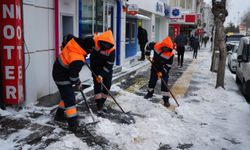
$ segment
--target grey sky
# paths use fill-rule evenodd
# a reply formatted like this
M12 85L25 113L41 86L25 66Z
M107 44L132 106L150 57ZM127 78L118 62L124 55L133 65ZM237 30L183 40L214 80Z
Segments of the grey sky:
M248 11L246 10L250 10L250 1L248 0L227 0L229 1L228 12L229 14L227 18L226 19L226 24L230 23L228 22L234 22L232 23L237 24L239 23L241 18L245 13L246 12ZM210 4L212 3L212 0L203 0L206 2Z

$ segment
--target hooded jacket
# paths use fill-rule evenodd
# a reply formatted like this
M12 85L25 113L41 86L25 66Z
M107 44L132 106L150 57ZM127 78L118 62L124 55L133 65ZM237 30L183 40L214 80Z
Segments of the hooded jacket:
M150 56L151 49L152 50L154 50L153 63L153 64L157 69L158 71L162 71L167 70L168 72L171 68L173 63L174 54L173 49L173 43L170 37L166 37L163 41L159 42L150 42L145 46L146 50L146 56Z
M138 40L139 44L144 44L142 43L146 44L148 42L147 31L141 27L138 27Z
M89 52L88 48L84 45L84 40L74 37L70 39L69 40L56 60L53 67L53 78L57 85L62 85L79 84L80 80L79 77L79 73L82 68L83 64L84 66L85 58L86 56Z
M108 31L104 32L100 35L94 36L95 46L97 50L92 52L90 56L90 61L91 69L98 75L100 75L104 77L108 74L112 73L113 70L112 69L114 64L115 58L115 48L114 44L115 44L111 29L110 31L109 29ZM103 50L100 48L99 41L103 41L112 44L113 46L112 48L105 50Z

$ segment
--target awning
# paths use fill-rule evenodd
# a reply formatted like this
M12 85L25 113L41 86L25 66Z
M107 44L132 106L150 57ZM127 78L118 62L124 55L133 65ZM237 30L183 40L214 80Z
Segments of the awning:
M126 17L129 18L134 18L144 20L149 20L152 19L147 16L141 14L131 15L127 14Z

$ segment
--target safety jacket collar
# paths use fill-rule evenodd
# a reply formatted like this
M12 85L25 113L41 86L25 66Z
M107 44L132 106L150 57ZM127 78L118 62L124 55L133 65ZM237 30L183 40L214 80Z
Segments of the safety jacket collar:
M64 49L66 49L66 47L69 51L77 53L83 55L87 55L87 52L79 45L77 43L74 39L73 37L67 44Z
M84 56L88 55L87 54L87 52L79 45L78 45L76 41L72 38L66 45L63 49L59 57L58 56L58 60L61 66L67 69L69 69L69 64L74 61L79 60L84 62L85 60Z
M169 36L167 37L166 38L162 40L162 42L156 44L158 48L167 47L171 49L173 49L173 43L170 37Z
M166 59L168 59L174 55L173 51L168 51L166 52L162 51L163 46L164 47L167 47L171 49L173 49L173 43L170 37L169 36L167 37L160 42L156 43L154 47L156 53L162 57Z
M155 48L155 52L162 57L166 59L170 59L174 54L173 51L169 52L162 52L162 50L157 48L156 46Z
M98 44L98 41L104 41L109 43L115 45L114 38L111 30L107 30L109 31L106 31L99 35L95 35L94 37L95 45L97 49L101 49L100 48ZM114 49L114 46L110 49L110 50Z

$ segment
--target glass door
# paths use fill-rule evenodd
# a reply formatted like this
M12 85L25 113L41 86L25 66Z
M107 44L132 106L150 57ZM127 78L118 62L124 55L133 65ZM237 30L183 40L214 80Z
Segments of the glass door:
M107 29L111 29L113 32L114 26L114 5L111 3L107 1L106 3L105 1L104 14L104 31L109 30Z
M126 21L126 43L125 54L125 58L127 58L131 57L136 56L137 52L137 31L138 33L137 28L137 20L135 19L127 18Z

